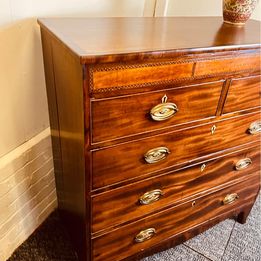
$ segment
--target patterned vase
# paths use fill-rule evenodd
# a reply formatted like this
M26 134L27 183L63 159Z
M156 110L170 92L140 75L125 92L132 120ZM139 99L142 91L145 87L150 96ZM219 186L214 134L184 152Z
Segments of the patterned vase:
M250 17L258 1L259 0L223 0L223 14L224 22L232 24L236 24L240 25L245 24L245 23Z

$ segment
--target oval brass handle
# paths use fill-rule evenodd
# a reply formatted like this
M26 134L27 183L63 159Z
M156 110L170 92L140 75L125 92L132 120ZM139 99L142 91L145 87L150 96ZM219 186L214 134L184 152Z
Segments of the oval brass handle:
M178 108L176 104L172 103L169 103L165 102L167 103L162 103L155 106L150 110L150 114L152 119L156 121L163 121L168 119L172 117L177 111L178 113Z
M261 131L261 123L260 121L256 121L256 122L251 123L250 128L249 126L248 132L253 135L256 134L260 133Z
M146 162L150 164L155 163L156 163L165 159L170 152L168 148L166 147L159 147L152 149L145 153L144 158Z
M137 234L135 238L135 242L137 243L141 243L152 238L156 233L156 232L155 228L149 228L147 229L142 231Z
M222 200L224 201L222 201L224 205L227 205L232 203L238 199L239 197L237 193L234 193L226 195L226 197Z
M163 191L159 189L158 189L151 191L147 192L143 195L140 197L139 201L141 205L147 205L152 203L158 201L163 194Z
M251 165L252 164L252 160L249 158L244 158L246 159L242 159L237 162L235 166L236 170L241 170L245 169Z

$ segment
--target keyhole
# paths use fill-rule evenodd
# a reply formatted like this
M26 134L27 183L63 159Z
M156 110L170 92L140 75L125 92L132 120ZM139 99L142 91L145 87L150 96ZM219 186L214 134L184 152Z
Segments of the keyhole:
M213 125L211 129L211 134L213 135L215 132L217 127L215 126L217 125Z
M192 203L192 207L194 207L196 205L196 201L193 201Z
M206 164L202 164L200 169L201 171L202 173L206 167Z
M162 103L166 103L168 98L166 94L162 97Z

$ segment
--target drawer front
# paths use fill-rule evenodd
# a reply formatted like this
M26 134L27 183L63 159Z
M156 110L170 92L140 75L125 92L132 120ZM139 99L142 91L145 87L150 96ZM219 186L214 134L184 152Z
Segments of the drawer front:
M174 207L149 217L122 227L103 236L93 239L93 256L95 261L104 260L121 260L128 256L132 255L168 239L174 235L182 232L227 212L233 212L236 208L245 204L253 203L258 192L260 179L259 175L257 175L246 181L219 191ZM145 239L150 237L151 235L151 238L142 242Z
M106 64L104 67L100 66L91 68L91 86L94 92L98 92L107 91L111 89L136 87L140 86L144 86L152 84L162 83L166 83L190 77L192 77L192 73L193 67L194 62L169 61L171 62L163 62L143 64L134 64L107 66Z
M95 100L92 103L92 110L93 114L92 123L93 128L92 133L92 139L94 143L106 140L110 140L129 135L158 129L166 127L215 116L223 83L223 80L219 82L192 86L188 86L176 89L144 94L128 96L115 99Z
M256 76L252 77L237 79L233 79L229 88L226 100L223 111L223 113L227 113L248 109L260 106L260 83L261 77L259 76Z
M249 71L256 72L260 71L260 58L259 54L257 55L249 55L230 57L222 59L214 59L206 61L198 61L196 65L194 77L200 77L210 75L218 75L229 74L239 72L245 72Z
M103 193L92 198L93 221L92 230L94 232L134 219L138 218L168 206L178 200L194 195L235 180L245 178L254 173L259 173L260 169L260 159L259 146L245 150L217 159L204 162L183 170L177 171L161 176Z
M258 134L250 134L248 130L251 124L259 120L260 115L256 113L233 118L229 120L225 120L218 122L199 126L179 131L175 131L149 138L104 149L93 151L92 156L93 175L92 180L93 189L105 186L125 180L160 171L164 171L176 165L190 161L200 157L203 157L215 152L243 144L260 140Z
M210 59L205 59L199 58L184 60L160 61L136 64L127 64L129 63L106 65L99 65L89 66L90 89L91 93L102 93L119 90L139 88L152 86L156 87L165 84L177 83L195 79L196 78L204 78L216 76L229 75L240 72L245 73L260 72L260 58L259 54L244 55L220 57L214 57Z

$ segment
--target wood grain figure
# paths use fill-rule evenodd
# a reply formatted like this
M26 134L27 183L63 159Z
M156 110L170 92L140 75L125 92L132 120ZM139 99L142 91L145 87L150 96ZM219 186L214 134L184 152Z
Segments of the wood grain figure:
M233 218L241 223L245 223L260 189L260 49L259 22L251 20L242 28L223 25L221 17L172 17L166 18L46 18L38 19L41 31L56 180L60 216L68 230L80 261L133 261L177 245L193 237L227 218Z

